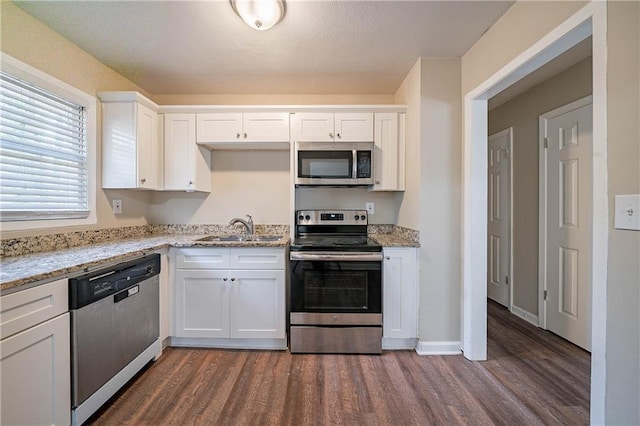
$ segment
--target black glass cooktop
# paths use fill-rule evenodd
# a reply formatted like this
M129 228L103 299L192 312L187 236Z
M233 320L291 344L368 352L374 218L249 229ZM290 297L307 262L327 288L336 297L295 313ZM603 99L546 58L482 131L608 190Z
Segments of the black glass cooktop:
M365 236L352 236L334 235L326 236L316 235L310 236L308 235L295 237L290 248L291 251L348 251L373 252L382 251L382 247L372 239Z

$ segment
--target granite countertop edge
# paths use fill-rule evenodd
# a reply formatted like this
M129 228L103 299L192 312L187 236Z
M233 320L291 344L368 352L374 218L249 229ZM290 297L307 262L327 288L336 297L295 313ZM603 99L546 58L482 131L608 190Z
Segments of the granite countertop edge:
M242 241L236 242L214 241L196 241L204 235L166 234L168 235L156 235L99 243L47 252L31 254L0 259L0 293L13 292L36 285L85 272L130 258L140 256L172 247L181 248L210 247L229 248L267 247L284 248L289 244L289 235L284 235L277 241ZM395 234L371 234L370 237L383 247L419 247L419 243Z
M196 241L204 235L177 235L156 235L87 245L59 250L5 258L0 260L0 293L17 291L23 287L27 288L34 284L39 284L85 272L130 258L142 256L149 253L173 247L179 248L196 247L241 248L257 247L264 248L285 248L289 243L289 235L284 235L277 241L243 241L235 242L213 241Z

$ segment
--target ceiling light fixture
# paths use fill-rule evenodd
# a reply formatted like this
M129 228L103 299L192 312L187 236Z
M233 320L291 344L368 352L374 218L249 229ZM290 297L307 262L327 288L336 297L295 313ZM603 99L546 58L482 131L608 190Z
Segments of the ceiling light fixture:
M231 7L244 21L248 25L254 29L263 31L271 28L281 21L285 13L285 7L284 0L230 0Z

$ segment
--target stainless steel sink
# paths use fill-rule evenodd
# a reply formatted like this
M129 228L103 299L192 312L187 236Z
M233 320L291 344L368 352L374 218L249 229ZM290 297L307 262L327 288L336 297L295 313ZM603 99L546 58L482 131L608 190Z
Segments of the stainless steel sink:
M196 241L207 242L205 241L218 242L237 242L254 241L261 242L276 241L281 239L281 236L274 236L242 235L235 235L217 236L213 235L197 239Z

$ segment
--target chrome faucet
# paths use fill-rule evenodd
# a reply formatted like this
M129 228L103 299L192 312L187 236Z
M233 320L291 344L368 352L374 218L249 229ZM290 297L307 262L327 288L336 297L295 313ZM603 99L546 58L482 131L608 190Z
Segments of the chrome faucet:
M244 220L239 218L234 218L230 220L229 225L229 226L233 226L237 223L241 223L246 229L246 230L249 235L253 235L254 230L253 226L254 226L253 222L252 217L251 215L247 214L248 220Z

